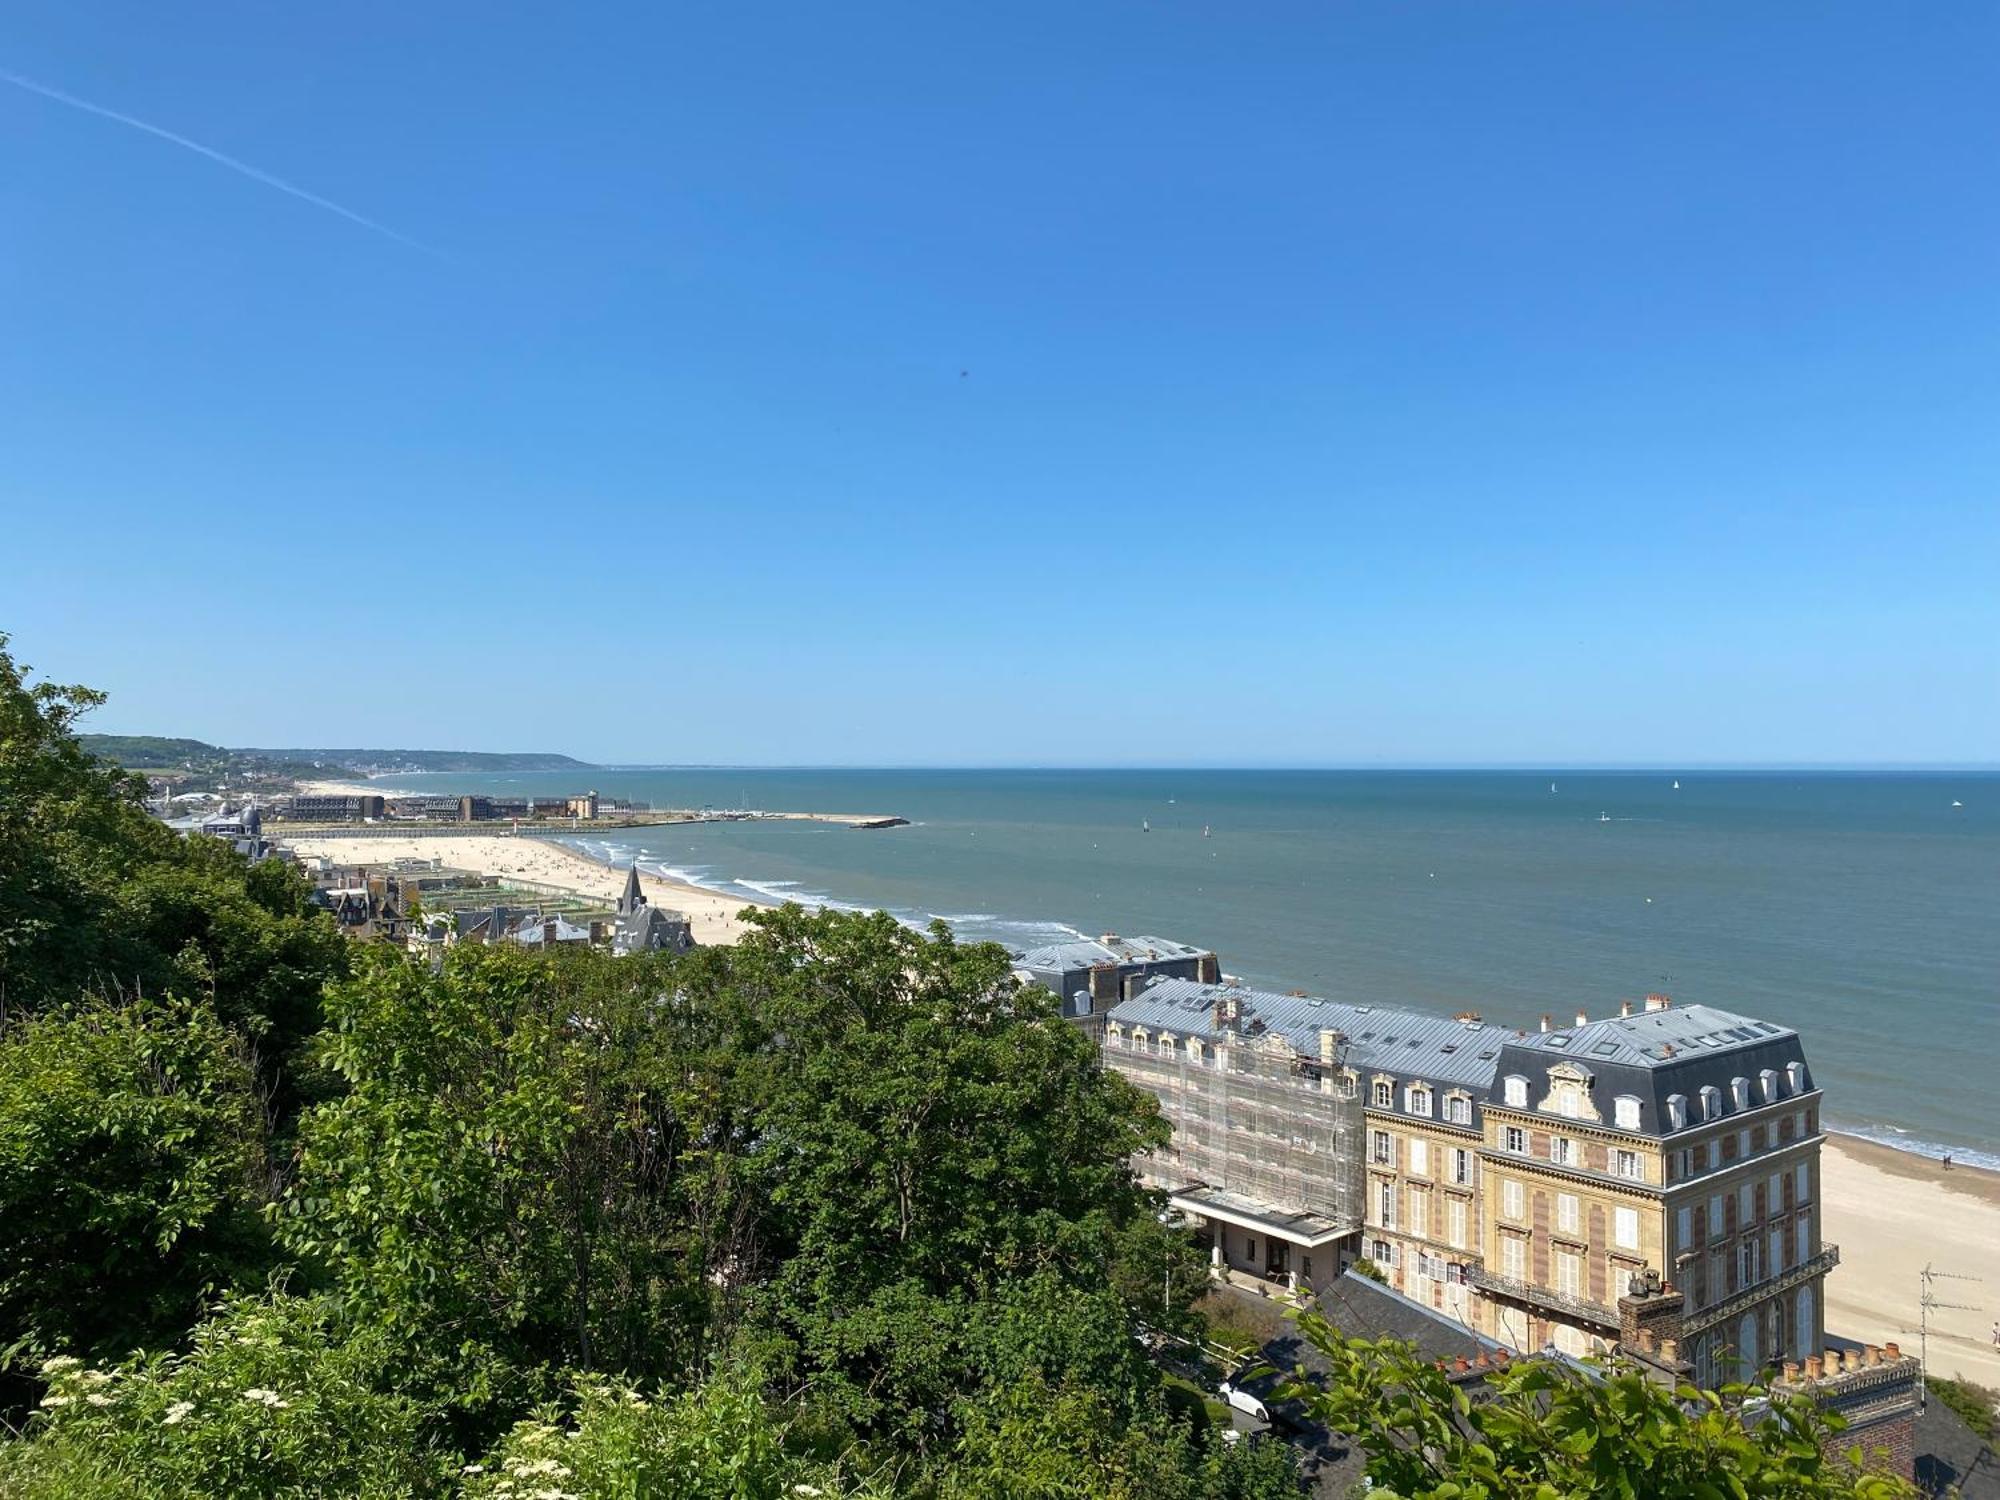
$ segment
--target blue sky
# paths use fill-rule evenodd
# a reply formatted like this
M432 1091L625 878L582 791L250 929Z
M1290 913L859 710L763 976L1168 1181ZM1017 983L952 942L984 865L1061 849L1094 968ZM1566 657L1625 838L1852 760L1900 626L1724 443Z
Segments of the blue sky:
M599 760L770 763L1964 762L2000 760L2000 13L1989 4L1465 3L866 5L89 5L22 0L0 33L0 70L208 147L325 201L318 204L132 125L0 83L0 621L22 659L113 692L97 727L228 741L557 749Z

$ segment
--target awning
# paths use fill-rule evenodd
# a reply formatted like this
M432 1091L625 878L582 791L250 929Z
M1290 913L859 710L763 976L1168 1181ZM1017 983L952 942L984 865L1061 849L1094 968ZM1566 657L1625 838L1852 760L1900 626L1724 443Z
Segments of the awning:
M1343 1223L1315 1213L1288 1211L1196 1182L1169 1194L1170 1206L1182 1212L1206 1217L1285 1240L1304 1249L1315 1248L1353 1233L1360 1227L1358 1221Z

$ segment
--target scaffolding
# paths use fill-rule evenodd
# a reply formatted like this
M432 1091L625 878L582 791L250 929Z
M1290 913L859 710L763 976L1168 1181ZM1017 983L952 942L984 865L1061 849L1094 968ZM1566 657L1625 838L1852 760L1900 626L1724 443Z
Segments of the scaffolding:
M1208 1048L1195 1057L1186 1046L1154 1051L1143 1046L1108 1045L1104 1060L1155 1097L1174 1132L1170 1145L1138 1163L1145 1175L1172 1189L1194 1182L1260 1203L1285 1214L1314 1214L1349 1230L1360 1227L1363 1216L1363 1119L1359 1093L1344 1076L1334 1033L1323 1035L1320 1059L1299 1056L1268 1038Z

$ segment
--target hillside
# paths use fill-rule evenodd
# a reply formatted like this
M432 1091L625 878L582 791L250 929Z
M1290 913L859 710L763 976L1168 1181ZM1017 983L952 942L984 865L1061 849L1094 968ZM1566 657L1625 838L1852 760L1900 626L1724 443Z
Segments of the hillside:
M223 747L195 739L142 735L83 734L78 737L84 748L94 755L132 770L216 774L253 771L310 777L316 774L357 774L386 771L510 772L582 770L593 769L588 763L555 753L506 753L438 750Z

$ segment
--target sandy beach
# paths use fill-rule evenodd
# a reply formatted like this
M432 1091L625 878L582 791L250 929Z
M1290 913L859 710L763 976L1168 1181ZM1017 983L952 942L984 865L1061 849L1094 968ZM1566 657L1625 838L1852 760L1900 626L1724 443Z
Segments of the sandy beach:
M1930 1317L1929 1368L1934 1374L1962 1376L1989 1387L2000 1387L2000 1348L1994 1347L1993 1328L2000 1315L2000 1174L1961 1166L1947 1170L1935 1161L1854 1137L1830 1134L1823 1150L1824 1238L1840 1246L1841 1264L1828 1279L1825 1315L1829 1334L1879 1343L1895 1339L1910 1353L1917 1352L1919 1274L1925 1265L1980 1281L1938 1280L1934 1293L1940 1301L1974 1304L1979 1310L1934 1309Z
M562 887L581 894L613 901L624 887L625 871L596 862L563 846L535 838L480 834L414 834L404 837L352 836L285 833L282 840L303 857L327 857L344 864L389 864L400 858L441 859L447 866ZM733 944L744 928L737 915L755 903L643 873L641 883L651 903L688 914L696 940L704 945Z

